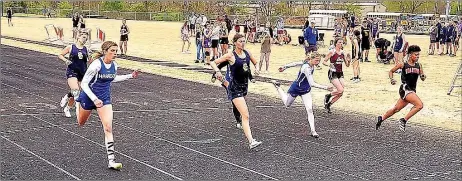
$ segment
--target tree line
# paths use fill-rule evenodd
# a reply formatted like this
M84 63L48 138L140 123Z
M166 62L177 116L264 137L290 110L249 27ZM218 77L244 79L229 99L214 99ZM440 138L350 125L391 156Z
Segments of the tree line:
M3 7L29 8L62 9L71 9L74 11L88 10L93 12L106 11L135 12L162 12L181 13L185 14L192 12L209 15L216 15L218 12L222 14L234 14L243 15L251 13L259 12L267 16L307 16L309 11L314 8L319 9L333 9L346 10L357 14L361 12L361 7L357 5L355 1L285 1L191 1L186 0L182 1L16 1L4 2ZM425 1L417 0L407 1L385 0L380 3L387 8L387 12L420 13L434 13L445 14L445 9L446 5L445 1L439 0L429 0ZM462 7L460 0L450 2L451 9L450 14L460 14Z

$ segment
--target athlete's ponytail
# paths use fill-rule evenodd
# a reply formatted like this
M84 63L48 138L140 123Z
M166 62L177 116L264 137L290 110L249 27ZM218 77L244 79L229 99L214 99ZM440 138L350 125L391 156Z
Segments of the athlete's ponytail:
M107 41L102 44L101 49L103 51L98 51L94 53L91 55L93 60L97 59L105 55L105 54L109 49L109 48L114 46L117 47L118 47L117 43L111 41Z
M102 52L98 51L96 52L91 55L91 59L94 60L99 58L103 56L104 54Z

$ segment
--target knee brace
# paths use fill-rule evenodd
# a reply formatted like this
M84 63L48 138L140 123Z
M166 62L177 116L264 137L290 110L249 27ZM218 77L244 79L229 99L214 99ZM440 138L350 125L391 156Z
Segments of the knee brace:
M73 96L75 99L78 98L79 94L80 94L80 90L76 89L72 89L71 92Z
M205 56L210 56L210 52L206 51L205 54Z

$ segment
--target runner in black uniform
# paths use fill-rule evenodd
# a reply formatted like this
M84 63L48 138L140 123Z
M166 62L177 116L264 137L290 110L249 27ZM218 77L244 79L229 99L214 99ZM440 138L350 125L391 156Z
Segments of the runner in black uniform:
M78 36L77 38L78 30L79 30L78 25L80 21L80 18L78 12L76 12L72 18L73 26L73 39L76 40L77 40Z
M128 34L130 33L128 26L126 24L126 20L124 19L123 18L122 23L120 30L120 42L119 44L121 52L121 55L126 55L127 51Z
M397 69L402 69L401 78L402 83L399 89L400 98L397 102L395 106L387 111L383 116L378 116L378 121L376 125L376 130L380 127L383 121L392 116L410 103L414 105L408 114L403 118L402 117L399 121L400 130L405 131L406 123L408 120L423 108L423 104L419 97L417 96L416 91L417 81L420 75L421 80L424 81L426 77L423 71L422 66L418 61L421 49L418 45L413 45L408 48L407 54L408 52L409 58L407 62L400 62L393 68L389 72L389 76L392 85L396 84L396 80L393 79L393 74Z

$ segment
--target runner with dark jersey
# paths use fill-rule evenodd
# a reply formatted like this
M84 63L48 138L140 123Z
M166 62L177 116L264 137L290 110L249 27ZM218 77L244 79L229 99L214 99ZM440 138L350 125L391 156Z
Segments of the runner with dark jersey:
M76 12L72 18L73 28L73 39L75 40L77 39L78 31L79 28L78 27L79 21L80 23L80 18L78 13Z
M446 41L447 53L449 50L449 56L452 57L454 56L453 53L454 52L453 47L453 42L455 38L456 34L454 24L453 26L453 22L450 22L449 26L447 28L446 39L445 43Z
M252 149L260 145L262 143L255 140L252 135L249 123L249 113L247 104L245 98L247 94L250 65L252 61L257 75L259 70L254 66L257 64L257 59L244 49L245 43L245 37L240 34L236 34L233 39L234 47L234 51L230 52L215 60L211 62L211 67L215 70L217 78L220 80L223 80L223 76L216 65L224 62L229 62L230 66L230 76L231 80L228 86L228 99L231 100L239 111L242 117L242 128L249 144L249 148Z
M423 82L426 78L426 77L423 71L422 66L418 61L421 49L418 45L413 45L409 47L407 52L409 56L408 62L401 62L395 65L389 72L389 77L392 85L396 85L396 80L393 79L393 74L396 70L400 69L402 70L401 77L401 85L398 92L400 97L397 102L395 106L387 111L383 116L378 116L378 120L376 124L376 130L380 127L383 121L392 116L410 103L414 105L411 109L409 113L403 118L399 119L399 126L402 131L405 131L407 121L418 112L423 108L423 104L419 97L418 97L416 93L417 81L419 77Z
M394 51L395 65L403 61L404 53L407 47L406 46L405 37L404 35L402 26L398 26L397 29L397 34L395 37ZM400 72L399 70L398 72Z
M126 55L127 51L128 34L130 33L128 26L126 24L126 20L124 19L123 18L122 23L120 30L120 42L119 44L121 52L121 55Z
M361 41L362 39L361 46L361 50L360 50L362 55L360 59L362 61L364 57L364 62L370 62L368 59L371 41L371 35L368 23L367 21L364 21L361 30L361 36L362 34Z
M360 82L359 73L360 73L359 62L359 58L361 58L361 51L360 53L361 46L360 48L361 44L360 31L358 30L354 30L354 33L351 39L352 41L352 58L351 63L353 67L353 74L354 76L349 80L351 80L355 83Z
M439 31L439 35L440 39L439 43L440 43L439 55L443 55L444 51L444 47L446 44L447 28L447 27L445 23L443 23L440 30ZM447 47L446 48L447 50Z
M8 8L7 12L8 26L13 26L12 20L12 16L13 12L12 12L11 8Z
M331 105L337 101L343 95L344 89L343 63L343 61L348 68L351 61L350 54L345 55L344 51L342 50L343 46L343 39L337 38L334 42L335 48L331 51L327 55L323 62L323 64L330 67L328 73L328 77L330 81L334 86L335 90L330 93L325 95L325 101L324 99L325 109L331 114Z
M86 72L87 68L87 63L89 60L89 53L87 48L85 45L88 38L88 33L80 30L76 43L68 46L58 55L58 58L62 60L66 63L67 67L66 74L67 79L67 83L70 89L69 93L65 94L61 100L60 105L64 108L64 112L66 117L71 117L70 110L74 104L74 100L79 96L81 88L80 84ZM63 56L69 54L69 59L67 59ZM80 106L76 103L75 106L77 108ZM76 109L76 115L78 115L78 109Z
M374 19L374 23L373 21L371 29L372 31L372 41L375 42L375 40L379 38L379 22L378 24L377 19Z

